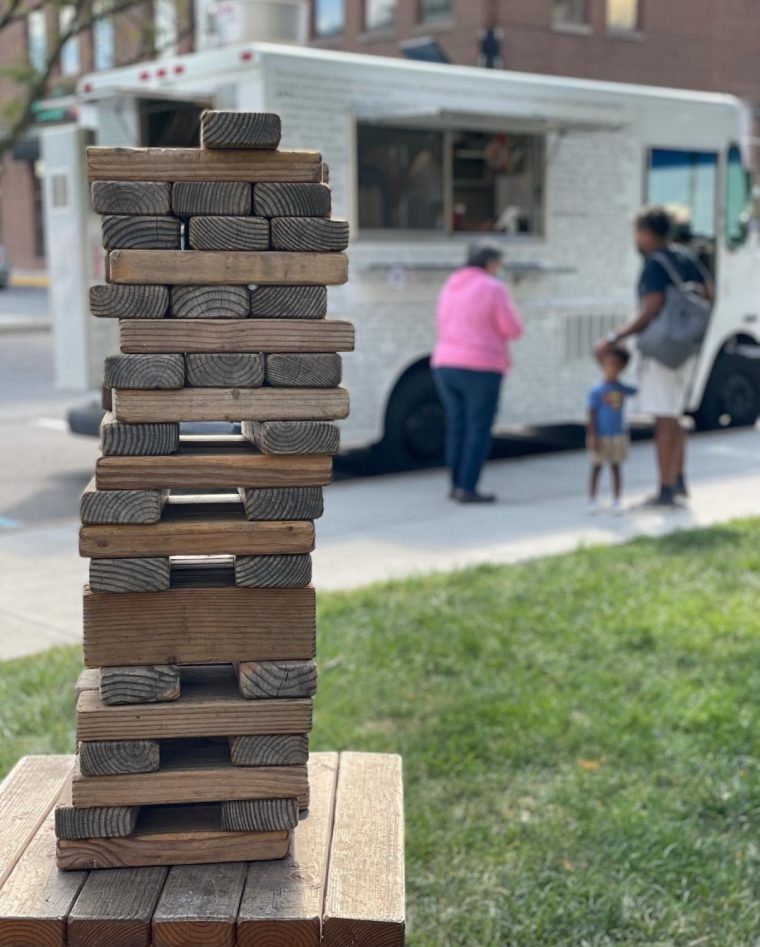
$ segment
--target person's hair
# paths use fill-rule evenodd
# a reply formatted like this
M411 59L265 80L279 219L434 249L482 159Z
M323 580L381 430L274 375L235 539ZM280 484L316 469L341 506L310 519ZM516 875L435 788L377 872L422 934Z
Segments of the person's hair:
M673 219L665 207L658 205L643 208L637 215L635 221L637 228L649 231L653 235L662 239L667 239L671 234L673 227Z
M629 363L631 358L631 355L628 349L623 346L615 346L608 349L606 353L615 356L620 364L621 372L625 369Z
M467 265L473 267L478 267L484 269L491 263L495 261L501 261L503 258L503 252L497 245L483 242L479 242L469 246L467 256Z

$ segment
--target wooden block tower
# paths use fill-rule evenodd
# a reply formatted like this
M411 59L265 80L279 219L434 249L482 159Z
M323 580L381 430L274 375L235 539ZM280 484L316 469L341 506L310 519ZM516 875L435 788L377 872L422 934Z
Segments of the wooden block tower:
M340 435L334 421L348 415L348 395L341 387L341 355L354 347L351 323L327 319L327 287L347 280L348 223L330 218L331 196L319 153L279 151L280 121L277 115L209 111L202 118L202 146L197 149L88 149L93 208L101 215L107 282L90 290L93 316L119 319L120 353L106 359L104 381L108 412L102 424L102 455L81 502L80 553L91 558L89 583L84 592L84 658L76 712L78 755L69 795L56 809L57 854L61 867L82 868L267 860L285 857L301 810L309 805L308 742L315 688L315 604L310 555ZM242 421L241 435L182 434L180 424L190 422Z

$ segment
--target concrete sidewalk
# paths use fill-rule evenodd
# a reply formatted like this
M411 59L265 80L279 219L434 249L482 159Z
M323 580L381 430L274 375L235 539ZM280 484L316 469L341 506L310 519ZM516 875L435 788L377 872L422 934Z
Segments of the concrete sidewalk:
M486 562L505 563L568 551L587 544L618 543L640 535L656 536L677 530L719 523L737 517L760 515L760 435L755 430L698 435L690 444L692 500L684 510L664 512L631 509L619 518L606 511L590 518L583 509L587 462L582 451L490 463L482 486L499 494L502 502L492 507L462 507L445 500L447 484L444 471L424 472L338 483L328 490L326 516L318 523L314 581L319 589L347 589L376 581ZM81 585L86 581L87 563L76 556L77 522L71 521L0 532L0 660L31 653L59 643L79 641L81 632ZM647 442L636 445L626 469L628 507L641 502L652 488L654 477L653 446Z

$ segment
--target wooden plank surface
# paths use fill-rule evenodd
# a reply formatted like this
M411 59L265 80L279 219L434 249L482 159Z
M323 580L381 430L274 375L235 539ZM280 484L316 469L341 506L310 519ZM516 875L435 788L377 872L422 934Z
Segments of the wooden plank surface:
M318 182L322 180L322 157L317 151L226 151L192 148L133 148L87 147L87 168L89 180L175 181L201 181L205 180L263 182Z
M172 211L179 217L189 217L197 215L250 215L252 207L252 189L250 184L243 181L232 182L228 181L209 180L192 182L178 182L172 184Z
M92 183L90 189L92 207L96 214L135 215L169 215L171 211L171 184L163 182L97 181Z
M80 497L80 520L86 524L154 523L159 521L167 495L166 491L150 490L114 490L110 491L96 490L94 476Z
M162 894L153 916L153 947L234 947L236 918L247 870L246 865L241 863L212 865L176 866L170 869Z
M334 388L340 384L342 376L342 364L340 355L330 352L324 352L317 354L304 354L291 352L266 355L266 381L268 385L276 387L293 387Z
M82 690L77 703L77 740L139 739L171 739L243 735L308 733L311 728L312 700L247 701L240 697L231 668L195 668L195 680L183 677L181 697L174 702L161 704L108 706L101 701L96 691Z
M66 919L86 879L86 872L59 872L51 855L55 848L54 815L52 810L17 862L15 868L0 890L0 944L15 947L66 947Z
M311 552L314 547L314 525L308 521L256 522L246 520L243 510L225 511L203 518L194 515L192 509L167 506L162 520L158 523L143 525L124 524L116 526L105 525L81 526L79 536L79 551L81 556L93 558L126 558L180 556L282 554L298 554Z
M167 871L166 867L152 867L139 870L127 869L89 873L68 919L68 947L118 947L148 947L151 939L151 920L166 879Z
M111 388L152 389L179 389L184 385L184 360L180 354L118 354L106 357L104 364L104 386Z
M313 754L309 762L309 778L311 789L311 799L308 817L302 819L294 834L291 852L285 860L275 864L248 866L246 884L238 914L237 935L239 947L255 947L295 945L299 947L319 947L321 916L327 873L339 755L332 753Z
M226 110L206 110L201 117L201 144L204 149L253 149L274 150L279 145L282 133L280 116L276 113L256 112L242 112Z
M230 759L234 765L248 766L305 765L309 761L308 736L304 734L286 734L282 735L238 736L229 737Z
M169 288L161 285L125 285L107 284L92 286L89 291L90 309L93 316L100 317L125 319L130 318L150 319L161 318L166 314L169 304Z
M251 520L312 520L320 518L324 511L323 491L321 487L298 487L252 488L239 488L247 518Z
M250 315L255 318L277 318L316 319L325 317L327 313L327 287L318 285L272 285L270 286L256 286L250 290Z
M331 210L331 190L326 184L280 183L258 184L254 189L254 213L266 218L281 217L329 217Z
M221 805L142 808L136 832L129 838L79 840L59 840L57 844L57 863L64 868L118 868L123 866L194 864L242 862L283 858L289 850L290 834L286 832L266 833L224 832L221 827ZM93 940L89 947L115 947L116 942L107 940ZM112 874L112 872L99 872L95 874Z
M401 757L383 754L342 753L340 759L328 879L325 896L323 922L323 942L328 947L403 947L405 927L404 829Z
M72 768L71 756L37 756L21 759L0 785L0 889L4 884L20 857L52 809Z
M178 666L169 664L143 664L138 666L103 666L100 671L99 692L102 702L110 705L151 703L176 700L180 694L180 674ZM117 611L124 598L120 598L113 601Z
M226 588L179 588L159 593L110 593L99 593L84 590L84 663L90 667L152 663L207 664L231 663L242 659L277 660L311 659L314 655L316 627L314 588L268 589L233 586Z
M309 791L306 766L239 767L231 764L227 743L219 743L201 747L168 744L164 746L159 769L153 772L100 777L84 776L75 771L72 783L72 799L75 806L84 807L121 805L193 804L237 800L270 799L299 799ZM291 827L286 825L263 825L235 826L242 831L267 831ZM223 821L223 828L234 828Z
M207 216L190 218L187 232L190 249L223 251L227 250L248 251L269 250L269 222L265 218L259 217L221 216Z
M290 388L274 389L184 389L149 391L135 389L115 389L113 393L114 417L123 422L235 421L248 420L265 421L312 420L335 420L347 417L349 408L348 393L343 388L327 389ZM317 451L296 451L302 453Z
M135 353L157 352L164 353L174 352L197 353L221 352L240 353L324 353L353 351L355 340L354 326L349 322L337 320L275 319L234 319L226 320L194 319L131 320L120 323L120 343L122 352Z
M89 582L91 591L102 593L151 592L163 591L169 588L170 580L170 561L168 557L149 557L151 558L91 559L89 570Z
M338 252L346 249L349 242L349 226L347 220L327 219L319 217L276 217L271 220L270 234L271 244L274 250L297 252Z
M333 455L338 452L340 445L340 435L338 427L328 421L289 420L249 421L243 420L242 425L242 434L250 440L256 448L266 454Z
M237 664L238 682L241 696L248 699L299 698L312 697L317 691L317 669L314 661L290 661L242 661Z
M158 456L172 454L179 450L180 440L179 422L166 422L158 424L124 424L114 418L113 414L109 412L103 418L100 428L102 454L106 456ZM140 488L141 483L134 488Z
M235 581L238 586L252 588L293 589L308 586L312 577L312 564L310 555L261 555L257 556L235 556Z
M80 770L85 776L111 776L129 773L145 773L157 771L160 764L160 746L157 741L147 740L115 740L111 741L88 741L80 743L78 755Z
M217 436L182 437L178 453L164 457L120 456L101 457L96 464L96 485L102 489L166 488L179 489L217 489L245 487L271 487L295 485L320 486L329 484L332 474L332 459L325 455L274 455L258 454L245 436Z
M245 319L249 312L249 292L247 286L231 285L187 286L177 285L170 288L170 317L181 319Z
M186 376L188 387L235 388L247 388L262 387L264 380L264 356L258 353L226 352L226 353L208 351L201 353L185 354Z
M181 222L177 217L109 215L102 218L101 226L103 247L108 250L121 249L158 250L180 250L182 246L181 239Z
M226 252L191 250L113 250L108 253L110 282L120 284L162 284L185 285L234 284L244 285L255 284L341 285L347 281L348 267L346 254L327 252L282 252L272 251L250 252L232 251Z

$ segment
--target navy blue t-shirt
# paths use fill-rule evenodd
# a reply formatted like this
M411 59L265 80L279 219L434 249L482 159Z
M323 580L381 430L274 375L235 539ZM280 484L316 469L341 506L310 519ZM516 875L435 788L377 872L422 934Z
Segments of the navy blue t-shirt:
M619 382L608 382L604 381L592 388L588 396L588 409L594 413L594 426L597 437L612 437L625 433L626 429L624 413L625 397L636 395L637 389Z
M685 247L677 246L670 246L666 250L658 251L667 257L684 282L693 282L705 285L705 275L693 253ZM638 294L640 298L651 293L660 293L664 294L668 286L673 282L660 260L656 259L656 253L646 257L645 262L638 285Z

